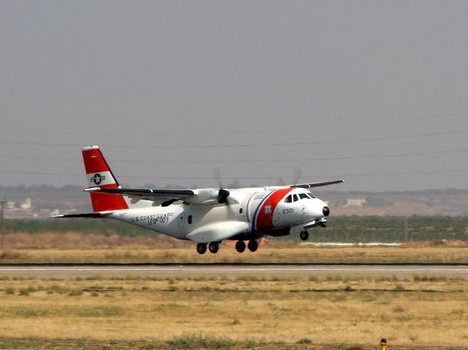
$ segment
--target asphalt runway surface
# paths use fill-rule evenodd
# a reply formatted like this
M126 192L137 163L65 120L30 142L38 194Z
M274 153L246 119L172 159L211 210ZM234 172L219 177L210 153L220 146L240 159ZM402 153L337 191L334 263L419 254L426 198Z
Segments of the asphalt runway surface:
M363 276L394 276L398 278L413 276L440 276L464 278L468 278L468 264L438 265L421 264L417 265L366 264L362 265L330 264L110 264L27 264L17 265L1 264L0 269L0 277L19 278L55 278L59 279L101 277L137 277L210 276L236 277L241 276L301 276L308 277L312 275L319 277L324 277L332 275Z

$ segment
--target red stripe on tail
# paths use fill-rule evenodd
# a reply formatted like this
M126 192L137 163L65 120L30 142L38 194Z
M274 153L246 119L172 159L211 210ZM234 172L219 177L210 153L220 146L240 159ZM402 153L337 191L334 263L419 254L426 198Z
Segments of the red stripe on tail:
M113 188L117 188L119 185L112 173L98 146L84 147L82 153L89 187ZM122 195L118 195L97 193L90 193L94 213L95 212L128 209L128 205Z

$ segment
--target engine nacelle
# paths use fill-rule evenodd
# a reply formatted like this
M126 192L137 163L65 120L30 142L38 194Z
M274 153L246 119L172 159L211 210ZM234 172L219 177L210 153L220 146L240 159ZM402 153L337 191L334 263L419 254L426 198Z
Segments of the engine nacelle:
M230 194L229 190L222 189L212 188L203 189L195 190L195 195L184 200L185 203L202 205L210 205L227 203L227 200Z

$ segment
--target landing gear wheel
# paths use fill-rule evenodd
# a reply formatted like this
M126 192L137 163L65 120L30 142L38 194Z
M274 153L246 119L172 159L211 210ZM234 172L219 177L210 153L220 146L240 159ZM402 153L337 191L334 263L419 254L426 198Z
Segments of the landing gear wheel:
M243 240L239 240L239 242L238 240L235 246L237 252L241 253L245 251L246 247L246 245L244 241Z
M210 252L214 254L218 252L219 248L219 243L217 242L212 242L209 244L209 248Z
M198 243L196 248L198 253L202 255L203 254L207 251L207 247L205 243Z
M319 225L323 228L327 228L325 227L327 226L325 222L324 222Z
M306 231L302 231L301 230L300 235L301 240L305 241L308 240L309 236L309 233Z
M248 243L248 248L251 252L255 252L258 248L258 242L255 240L250 240Z

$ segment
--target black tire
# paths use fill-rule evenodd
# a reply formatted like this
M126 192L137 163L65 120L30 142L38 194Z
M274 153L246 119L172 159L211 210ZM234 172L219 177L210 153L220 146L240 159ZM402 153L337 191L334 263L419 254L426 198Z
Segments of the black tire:
M208 247L211 253L215 254L216 253L219 251L219 243L217 242L211 242Z
M243 240L239 240L239 242L238 240L235 246L237 252L242 253L245 251L246 247L246 245L244 241Z
M255 252L258 248L258 242L255 240L250 240L248 244L248 248L251 252Z
M201 255L206 253L207 249L207 247L205 243L198 243L196 248L198 253Z
M308 240L309 236L309 233L306 231L301 231L300 236L301 240L305 241Z

